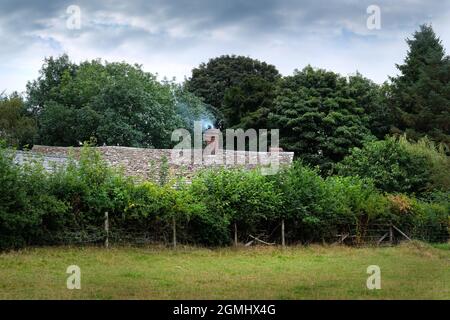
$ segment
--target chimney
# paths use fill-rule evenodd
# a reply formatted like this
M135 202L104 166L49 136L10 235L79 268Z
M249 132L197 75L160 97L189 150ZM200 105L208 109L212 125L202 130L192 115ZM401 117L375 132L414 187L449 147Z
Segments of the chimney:
M270 153L283 152L283 148L277 147L270 147L269 150Z
M205 131L204 136L204 140L206 141L206 145L209 150L211 150L211 155L219 154L218 153L218 152L220 148L220 139L221 131L218 129L209 129Z

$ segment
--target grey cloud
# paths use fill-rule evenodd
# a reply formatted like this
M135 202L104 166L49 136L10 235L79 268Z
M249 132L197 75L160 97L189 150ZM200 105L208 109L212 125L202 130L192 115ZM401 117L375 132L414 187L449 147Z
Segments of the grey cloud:
M304 31L318 33L332 33L336 28L345 27L345 21L349 21L364 28L367 6L373 3L373 0L353 1L282 0L278 1L268 0L231 0L227 1L183 0L168 0L106 1L39 1L27 0L14 1L6 0L0 6L2 28L18 34L46 29L45 19L56 18L65 12L65 8L71 4L76 4L80 6L84 17L91 18L100 13L118 13L129 18L137 17L151 24L157 24L161 26L161 33L165 32L164 28L176 26L194 37L205 37L213 31L232 26L238 27L241 33L248 36L256 37L272 34L291 32L296 33ZM382 8L383 16L383 25L386 30L390 30L411 25L437 15L448 12L449 5L438 1L389 1L383 0L376 3ZM105 21L99 26L109 30L114 27ZM140 31L135 28L128 30L129 36ZM84 32L93 31L88 27Z
M257 58L269 57L272 64L281 65L285 73L312 61L327 66L334 62L338 71L347 72L348 64L343 64L340 57L333 58L330 52L345 54L348 60L352 59L350 50L354 51L355 59L363 60L362 47L391 53L404 48L403 38L414 31L420 23L438 21L445 24L450 12L450 2L434 0L401 0L397 1L379 0L332 0L328 1L310 0L230 0L226 1L204 0L138 0L132 1L114 0L110 1L66 0L62 1L4 0L0 4L0 75L5 76L6 65L11 70L10 62L21 55L32 56L31 48L38 47L40 53L66 52L80 59L106 56L134 62L150 61L149 72L156 64L160 73L171 77L174 72L178 75L188 75L190 69L210 55L225 53L246 54L257 54ZM71 4L79 5L82 10L83 25L81 30L67 30L64 19L66 8ZM374 2L382 8L382 30L370 31L365 26L367 17L366 8ZM391 72L395 61L387 61L382 73ZM375 73L366 75L382 81L383 74ZM371 72L372 61L362 66ZM0 89L8 81L0 79ZM13 85L24 87L25 83Z

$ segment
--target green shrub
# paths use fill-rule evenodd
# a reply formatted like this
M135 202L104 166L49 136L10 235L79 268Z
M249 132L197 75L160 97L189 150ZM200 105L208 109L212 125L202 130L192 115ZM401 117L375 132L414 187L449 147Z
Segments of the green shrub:
M387 138L386 140L370 142L364 145L363 149L357 148L352 149L351 154L336 166L338 175L351 176L359 176L363 178L372 178L376 187L383 191L391 193L398 193L419 194L435 188L449 188L444 179L437 178L437 176L449 171L448 160L438 153L438 151L427 147L422 142L418 144L413 144L408 142L403 138ZM433 156L436 160L434 161L430 160Z
M39 217L34 215L29 215L29 201L27 197L27 191L24 187L20 168L13 163L13 153L2 148L0 151L0 248L17 247L25 244L24 234L38 224Z
M62 224L69 228L83 228L83 226L95 225L100 227L103 224L105 212L122 212L126 205L127 196L127 192L132 186L132 182L123 177L121 174L108 167L106 163L102 160L98 152L86 146L82 148L79 159L72 158L66 166L60 166L54 169L54 173L50 174L50 190L52 194L68 203L71 209L69 214L64 217Z
M391 210L391 222L398 227L411 238L417 239L430 242L446 242L449 237L449 230L450 224L448 207L449 203L441 202L429 202L409 197L405 195L397 194L399 195L389 195L388 198L390 202Z
M343 233L355 233L361 237L365 235L368 225L373 221L377 221L388 214L388 205L384 197L377 191L369 180L364 180L354 177L331 177L324 179L320 176L318 171L307 167L300 162L296 162L291 166L272 178L277 182L277 186L282 190L282 209L279 213L280 218L286 219L288 233L288 237L297 241L308 242L336 240L335 235Z
M287 227L287 239L293 241L295 239L305 241L314 241L317 237L322 232L318 231L326 225L326 216L329 212L326 210L328 196L325 182L317 171L303 165L300 161L296 161L292 166L281 171L276 175L271 177L275 182L282 196L282 202L277 214L277 219L284 219Z
M291 167L287 168L276 175L275 178L277 185L281 190L283 197L282 210L280 210L279 215L286 218L295 218L308 219L308 215L318 216L324 213L324 202L326 202L326 193L325 182L319 175L318 171L305 166L297 160Z
M29 244L35 244L41 242L48 232L48 228L55 217L65 214L68 209L67 203L50 194L48 184L48 178L42 166L35 162L20 166L14 163L14 151L0 147L0 249L13 248L17 248Z
M383 195L375 188L373 180L354 176L333 176L323 179L317 171L297 162L273 176L264 176L257 170L232 169L214 169L201 171L193 179L191 185L168 180L163 183L137 182L127 177L120 171L108 167L95 150L86 146L77 159L71 159L65 166L55 167L51 173L45 171L39 160L20 165L14 164L14 151L0 147L0 249L15 248L30 245L68 243L103 242L105 238L104 227L105 212L109 213L112 240L131 239L137 233L149 235L156 240L170 241L173 222L176 224L178 242L208 245L228 245L231 241L232 225L236 224L241 241L248 234L262 235L271 241L279 242L280 236L278 232L281 220L285 221L287 239L291 242L334 242L339 234L351 234L354 241L359 243L366 239L374 226L394 224L411 237L431 242L446 241L449 237L450 192L436 190L422 194L420 198L398 193Z
M382 223L386 218L389 212L388 204L384 196L378 192L371 181L366 179L361 179L357 177L342 177L334 176L326 179L326 185L328 192L328 201L326 209L326 221L325 226L322 231L324 235L329 239L338 234L344 234L355 235L354 242L361 243L367 237L372 225Z
M236 223L240 230L244 230L248 232L254 231L254 227L258 221L271 219L279 209L281 202L281 197L274 186L274 182L270 181L257 170L248 171L241 169L228 170L224 169L218 170L206 170L193 179L191 187L191 192L198 201L204 203L205 209L195 216L195 222L202 224L209 224L209 228L205 230L197 230L201 239L207 239L203 233L212 234L214 238L210 240L211 244L222 244L230 242L230 235L229 224Z
M449 230L450 224L448 206L447 209L444 205L436 203L429 203L417 200L413 202L414 220L412 225L411 236L414 238L429 242L447 242L449 238Z
M446 208L446 210L449 214L450 216L450 191L442 191L436 190L425 195L427 196L423 197L422 197L425 201L439 204Z

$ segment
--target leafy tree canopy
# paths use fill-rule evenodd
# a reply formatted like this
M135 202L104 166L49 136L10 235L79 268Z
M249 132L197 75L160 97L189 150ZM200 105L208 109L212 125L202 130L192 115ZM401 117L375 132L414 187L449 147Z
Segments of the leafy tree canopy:
M392 115L387 100L389 92L388 84L378 85L371 80L366 78L357 71L356 75L349 76L348 80L349 90L349 94L356 102L357 106L361 106L367 116L369 129L373 135L382 140L389 132L392 125Z
M280 143L283 148L296 152L296 156L302 158L308 165L319 166L323 173L331 169L333 163L341 160L347 153L350 147L362 145L363 141L371 137L368 127L368 118L365 114L364 109L353 96L352 88L347 79L333 72L307 66L301 71L295 71L293 76L285 77L281 83L275 102L275 108L270 117L273 126L280 129Z
M192 76L186 83L187 88L196 95L203 98L206 103L214 107L221 116L224 121L224 126L229 127L253 128L267 125L258 121L262 114L266 114L267 110L271 108L276 83L281 77L277 69L273 65L243 56L226 55L211 59L208 63L203 63L198 67L192 70Z
M412 39L406 39L409 49L403 65L396 65L400 72L398 77L392 78L392 90L390 101L393 108L395 119L395 125L394 132L405 132L410 138L417 139L423 136L427 135L440 142L450 143L450 58L445 54L445 50L440 40L429 25L421 25L419 31L415 32Z
M412 143L404 137L391 137L385 140L366 143L363 148L356 148L352 149L351 154L337 165L338 173L342 175L356 176L372 179L377 187L381 190L387 192L415 193L416 194L439 190L445 192L450 191L450 177L443 172L450 172L450 160L445 154L444 149L424 137L416 143Z
M100 60L86 61L77 65L71 62L66 54L58 58L50 58L46 60L37 79L27 84L28 105L37 118L39 126L39 143L65 146L76 145L93 137L101 144L126 146L168 148L171 144L170 139L172 131L177 128L190 128L194 119L200 119L206 112L204 104L198 99L178 85L171 82L159 82L153 74L143 71L141 66L124 63L104 63Z
M11 96L0 97L0 140L4 140L9 146L21 147L32 143L37 130L36 123L28 114L22 98L16 93L9 95Z

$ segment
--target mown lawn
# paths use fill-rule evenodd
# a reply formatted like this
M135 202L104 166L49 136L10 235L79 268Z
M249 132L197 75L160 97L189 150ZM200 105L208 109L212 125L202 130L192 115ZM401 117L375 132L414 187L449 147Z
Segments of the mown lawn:
M154 247L144 248L120 247L108 249L93 247L65 247L35 248L0 254L0 299L450 299L450 245L433 246L417 243L412 243L390 248L356 248L325 246L293 247L283 250L279 248L202 249L196 248L181 248L174 250ZM70 265L78 265L81 269L81 290L67 290L66 285L66 268ZM381 290L367 290L366 285L366 270L369 265L378 265L381 269Z

